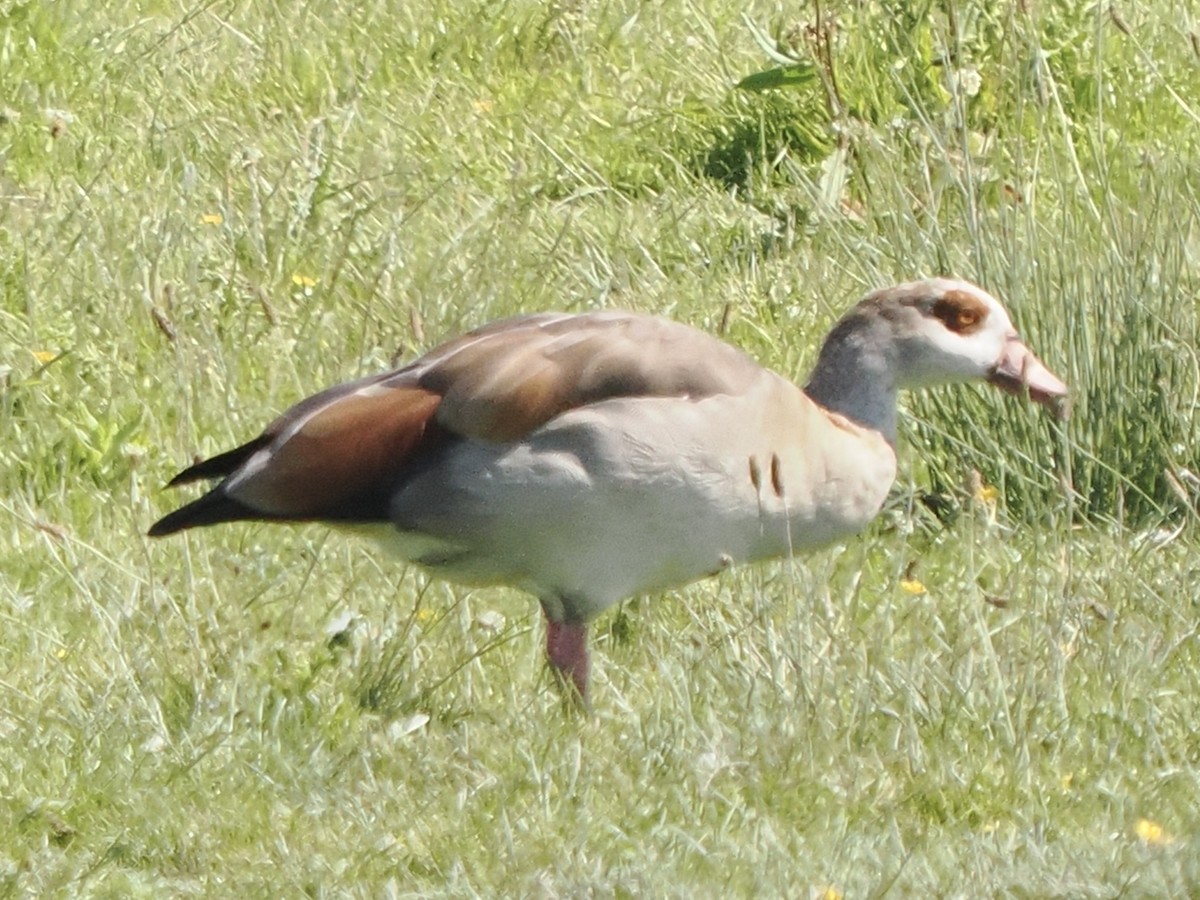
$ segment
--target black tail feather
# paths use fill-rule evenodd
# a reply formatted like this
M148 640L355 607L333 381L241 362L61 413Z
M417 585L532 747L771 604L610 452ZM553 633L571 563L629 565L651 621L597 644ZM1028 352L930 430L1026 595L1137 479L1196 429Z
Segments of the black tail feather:
M269 518L249 507L225 495L220 487L166 515L151 526L147 533L150 537L160 537L195 527L240 520Z
M263 434L251 441L231 450L198 462L179 473L168 482L167 487L172 487L197 481L221 478L233 473L237 469L252 455L272 439L271 435Z

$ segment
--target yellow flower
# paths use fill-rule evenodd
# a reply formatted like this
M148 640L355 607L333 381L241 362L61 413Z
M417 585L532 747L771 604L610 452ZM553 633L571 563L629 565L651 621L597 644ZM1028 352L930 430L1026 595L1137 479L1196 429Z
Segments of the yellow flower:
M482 114L486 114L492 112L494 104L492 100L484 98L474 101L473 106L476 112Z
M294 273L291 277L292 283L297 286L307 289L311 289L317 285L318 280L314 277L300 273Z
M843 900L843 893L835 887L828 886L822 889L818 889L816 896L820 900Z
M978 502L986 505L995 503L998 499L1000 495L999 489L992 485L980 484L975 493L975 498Z
M223 216L218 213L208 213L201 215L201 223L208 225L221 225L223 222Z
M39 350L37 351L32 351L32 354L37 361L43 364L48 364L57 358L59 354L53 351Z
M1173 839L1160 824L1148 819L1142 818L1137 821L1134 829L1136 836L1145 843L1151 845L1164 845L1172 843Z
M981 473L977 469L972 469L967 480L967 487L974 500L979 504L987 506L994 505L1000 496L1000 492L996 487L986 484Z
M900 580L899 584L901 589L907 593L916 596L924 594L928 591L923 583L915 578L905 577Z

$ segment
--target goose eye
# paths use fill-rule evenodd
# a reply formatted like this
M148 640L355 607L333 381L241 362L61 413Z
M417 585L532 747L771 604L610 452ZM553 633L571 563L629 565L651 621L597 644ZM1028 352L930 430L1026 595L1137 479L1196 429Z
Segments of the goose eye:
M982 326L986 311L981 302L969 295L952 293L938 299L933 305L932 312L950 331L959 334L971 334Z

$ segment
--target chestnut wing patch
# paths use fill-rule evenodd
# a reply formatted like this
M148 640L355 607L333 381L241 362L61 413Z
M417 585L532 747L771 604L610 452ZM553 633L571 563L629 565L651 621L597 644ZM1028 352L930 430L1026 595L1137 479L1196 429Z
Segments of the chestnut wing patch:
M230 497L270 517L333 520L385 520L390 489L417 452L436 442L440 431L432 421L441 397L421 388L373 385L343 396L297 422L287 424L278 438L249 459L224 487Z

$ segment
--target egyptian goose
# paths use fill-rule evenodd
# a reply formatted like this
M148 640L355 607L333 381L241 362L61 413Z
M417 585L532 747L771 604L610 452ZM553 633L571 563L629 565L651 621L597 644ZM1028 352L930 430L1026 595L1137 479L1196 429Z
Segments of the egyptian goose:
M586 624L623 598L685 584L739 563L805 552L858 532L878 513L894 479L898 390L978 378L1051 406L1068 390L1023 344L1000 302L969 282L941 278L903 284L869 294L834 326L804 390L709 334L664 319L622 312L528 315L495 322L448 342L398 370L335 386L294 405L249 443L184 469L169 485L220 478L208 493L157 521L148 533L157 537L197 526L240 520L317 521L375 531L406 558L454 582L516 585L539 599L547 619L547 658L569 690L586 703L589 671Z

